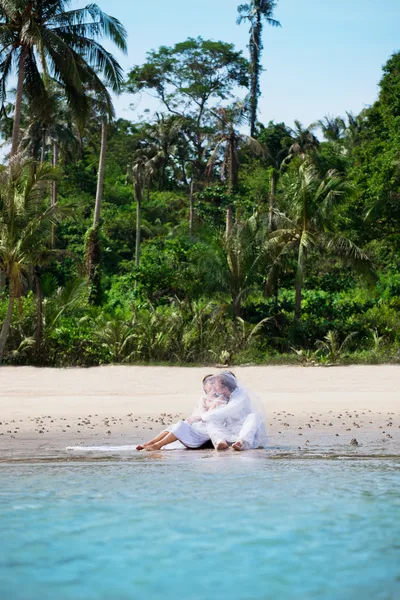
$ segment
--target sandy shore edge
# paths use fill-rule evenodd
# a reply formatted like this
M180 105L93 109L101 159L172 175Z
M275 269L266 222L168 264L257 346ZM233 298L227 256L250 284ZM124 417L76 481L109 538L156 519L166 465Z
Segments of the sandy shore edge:
M134 444L153 435L171 423L189 414L201 393L201 380L204 375L219 371L211 368L120 366L109 366L86 369L39 369L31 367L1 367L0 372L0 457L32 456L46 449L64 450L68 445L115 445ZM267 411L267 428L270 446L286 448L346 448L355 437L364 449L400 455L400 366L384 366L319 368L289 367L240 367L232 369L240 380L263 400Z

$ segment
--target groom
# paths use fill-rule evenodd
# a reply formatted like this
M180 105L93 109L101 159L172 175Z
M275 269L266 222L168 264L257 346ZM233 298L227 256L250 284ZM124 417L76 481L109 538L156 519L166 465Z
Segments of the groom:
M247 393L240 387L233 373L225 372L214 377L215 390L217 394L224 397L227 401L226 405L217 410L205 413L201 418L207 423L207 430L214 447L218 450L227 450L232 443L232 448L237 451L258 447L261 440L265 438L265 427L260 414L254 413Z

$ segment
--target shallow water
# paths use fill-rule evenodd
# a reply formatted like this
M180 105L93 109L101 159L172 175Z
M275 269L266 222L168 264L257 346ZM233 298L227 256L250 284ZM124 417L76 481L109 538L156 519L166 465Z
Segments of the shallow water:
M314 460L277 458L271 461L258 452L219 455L214 452L173 452L148 455L142 454L123 460L105 459L0 464L0 536L0 600L134 600L138 599L227 600L355 599L394 600L400 598L400 462L399 458Z

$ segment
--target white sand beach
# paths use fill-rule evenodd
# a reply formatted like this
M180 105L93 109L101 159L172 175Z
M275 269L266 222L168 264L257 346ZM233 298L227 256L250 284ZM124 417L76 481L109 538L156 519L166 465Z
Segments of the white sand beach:
M86 369L41 369L30 367L4 367L0 369L0 459L17 456L32 457L42 448L65 449L69 445L132 444L145 440L171 423L189 414L201 393L201 381L205 374L219 371L211 368L149 367L137 366L108 366ZM267 413L267 428L270 446L286 449L350 447L351 440L356 438L364 453L375 452L400 453L400 366L363 366L320 368L255 366L232 368L238 378L264 401Z

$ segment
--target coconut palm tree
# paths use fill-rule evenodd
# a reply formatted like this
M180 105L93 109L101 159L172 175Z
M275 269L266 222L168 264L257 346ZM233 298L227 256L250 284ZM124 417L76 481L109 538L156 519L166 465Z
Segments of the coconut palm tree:
M273 218L275 206L276 192L278 180L281 173L281 167L289 153L289 148L292 144L291 130L283 123L276 123L270 122L267 127L262 127L259 136L257 138L263 148L263 165L269 170L270 176L269 202L268 213L269 228L272 232L273 226Z
M9 295L7 312L0 334L0 364L2 360L11 324L15 301L20 302L21 297L28 284L28 279L34 275L36 267L47 263L52 254L49 243L52 224L57 223L61 218L63 213L57 205L48 206L46 199L49 182L55 177L49 165L41 165L35 170L32 161L22 159L17 155L11 159L8 167L0 173L0 270L4 272L8 281Z
M90 89L88 93L91 108L92 120L100 121L101 134L100 143L100 151L95 203L93 221L93 225L88 231L85 240L85 256L86 268L90 287L89 300L95 303L99 301L100 295L100 259L101 255L100 240L100 224L104 185L106 155L107 145L107 133L109 121L115 116L113 104L106 88L101 82L95 89Z
M308 157L312 156L317 150L319 146L319 140L314 134L317 124L313 123L306 127L304 127L298 120L294 120L295 126L291 131L291 137L293 138L293 142L289 149L288 156L284 159L284 164L286 164L296 156L300 157L303 161Z
M200 265L206 285L213 291L221 292L230 296L232 309L235 317L240 317L242 313L242 301L253 288L256 283L261 283L265 272L267 271L270 260L268 240L268 233L263 223L257 216L253 215L249 219L238 221L233 225L229 236L223 235L214 238L199 259Z
M98 41L103 37L107 37L121 50L126 51L126 31L122 24L116 19L101 11L97 4L90 4L84 8L72 10L66 10L71 0L0 0L0 101L2 106L6 98L6 86L10 76L16 74L17 82L12 140L11 157L17 152L19 141L22 98L25 94L32 104L42 105L47 99L46 80L51 78L63 86L69 104L84 120L88 109L84 86L90 84L91 89L105 87L99 76L104 76L104 83L116 92L120 90L123 78L121 67L113 56Z
M148 158L150 157L139 150L134 157L132 166L128 166L127 183L129 179L133 182L134 200L136 203L136 233L135 256L135 266L139 268L140 262L141 240L141 211L144 192L145 189L149 190L151 180L155 172L155 168L157 163L157 157Z
M167 170L170 164L174 168L173 160L177 152L179 142L182 142L182 130L184 123L183 118L176 115L166 116L157 112L155 123L147 124L143 129L143 133L145 137L145 144L149 146L149 150L152 154L159 170L159 177L158 186L160 190L165 189L167 185Z
M329 170L324 177L321 177L316 166L306 159L295 169L289 171L281 178L280 189L281 201L287 206L288 216L280 215L280 228L272 233L270 243L275 243L281 249L276 255L274 268L278 267L290 250L295 250L297 254L297 262L295 282L295 320L299 320L301 315L302 293L306 265L309 254L312 249L318 249L347 262L358 270L373 271L369 257L350 240L334 231L333 212L337 204L344 199L346 195L353 192L351 185L335 170Z
M255 153L262 155L263 149L261 145L253 138L240 133L240 128L247 120L247 116L245 107L242 102L237 102L229 107L216 109L213 112L216 122L216 127L215 146L208 161L207 170L209 178L210 178L214 170L218 157L222 154L221 177L227 182L229 194L232 200L228 206L227 210L226 225L226 233L228 236L232 229L233 221L233 211L232 206L234 194L237 190L238 185L240 161L239 156L239 150L241 146L246 146Z
M359 115L355 116L350 112L346 112L347 120L347 126L345 132L345 139L348 150L351 151L356 147L359 146L362 140L362 136L363 132L366 128L366 111L364 110Z
M322 119L318 120L317 123L321 130L325 139L332 142L341 142L343 138L346 128L346 123L342 117L331 117L327 115Z
M251 0L250 3L240 5L238 8L239 15L237 21L239 25L244 21L250 22L250 40L249 44L251 64L250 81L250 134L253 138L255 134L257 116L258 100L260 93L260 75L262 70L261 63L261 58L263 47L262 41L263 21L274 27L279 27L282 25L272 17L277 3L275 0Z

